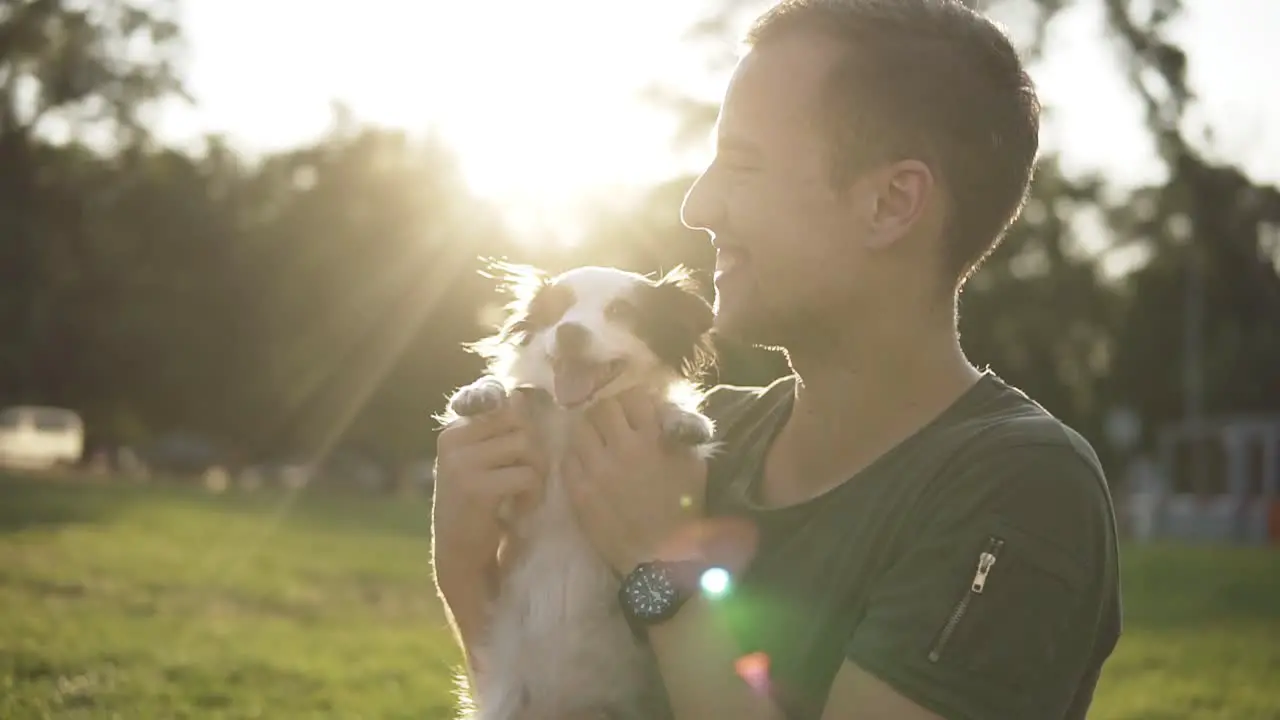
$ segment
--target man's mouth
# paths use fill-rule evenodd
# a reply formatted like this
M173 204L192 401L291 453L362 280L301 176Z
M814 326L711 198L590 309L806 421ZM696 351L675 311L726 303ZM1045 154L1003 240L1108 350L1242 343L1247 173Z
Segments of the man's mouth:
M553 395L557 404L566 408L579 407L593 400L601 390L622 374L626 367L626 361L621 359L600 362L582 359L555 359L552 363L554 375L554 384Z

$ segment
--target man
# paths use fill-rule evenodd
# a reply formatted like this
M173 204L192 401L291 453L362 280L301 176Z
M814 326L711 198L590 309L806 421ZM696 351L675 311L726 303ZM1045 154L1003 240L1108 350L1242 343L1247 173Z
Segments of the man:
M686 588L668 611L638 622L654 650L676 718L926 719L1083 718L1120 630L1118 562L1112 505L1103 474L1090 445L1024 395L966 361L955 330L958 289L1020 212L1038 148L1039 105L1032 85L1008 40L993 25L955 0L793 0L774 7L756 21L721 108L716 157L689 192L681 215L688 226L708 230L716 247L716 330L743 342L786 349L794 374L766 388L716 387L706 405L726 446L711 466L661 450L650 406L635 396L602 403L582 426L567 473L583 525L628 585L674 564L670 542L705 517L740 518L754 528L752 551L733 538L703 541L704 564L729 565L734 582L728 598L718 600ZM492 519L494 499L535 489L542 475L515 419L497 416L479 430L445 430L440 439L436 548L437 577L464 646L484 632L481 607L491 586L500 534Z

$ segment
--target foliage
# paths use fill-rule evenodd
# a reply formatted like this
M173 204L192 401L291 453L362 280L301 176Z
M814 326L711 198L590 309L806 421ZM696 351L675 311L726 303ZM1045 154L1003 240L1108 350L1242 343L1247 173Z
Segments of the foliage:
M433 138L359 125L342 109L330 135L267 157L244 157L222 138L210 138L197 153L162 147L147 135L147 111L160 99L180 94L181 41L170 4L114 1L87 7L53 0L3 0L0 14L0 403L55 403L78 408L88 420L92 447L145 442L179 430L213 438L233 465L353 445L394 470L432 452L430 417L453 387L472 378L481 366L459 346L486 333L494 287L478 272L482 256L505 256L554 268L593 261L652 272L687 263L706 283L713 254L703 235L680 226L677 207L692 178L672 178L627 208L598 213L586 244L565 253L523 244L501 224L498 213L469 194L446 147ZM1211 165L1183 138L1182 117L1195 98L1184 80L1189 59L1168 37L1178 2L1102 2L1108 32L1168 167L1166 182L1119 192L1102 178L1067 177L1053 156L1043 158L1026 214L963 294L962 331L967 351L1094 438L1112 406L1132 404L1153 428L1188 415L1280 411L1279 245L1259 228L1280 224L1280 190L1260 186L1234 167ZM786 370L776 354L722 344L721 382L765 382ZM758 1L727 0L694 33L723 66L728 36ZM1042 52L1046 29L1067 5L1059 0L996 0L983 4L995 13L1029 9L1028 53ZM715 107L675 95L691 137L706 137Z

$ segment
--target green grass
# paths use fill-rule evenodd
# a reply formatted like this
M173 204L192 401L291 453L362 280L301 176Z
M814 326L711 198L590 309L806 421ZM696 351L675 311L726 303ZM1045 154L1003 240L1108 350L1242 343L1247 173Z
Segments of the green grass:
M213 497L193 489L10 480L0 480L0 719L48 718L199 718L344 719L447 718L452 713L451 670L457 658L428 577L427 506L423 501L308 496L281 514L281 495ZM1128 548L1125 555L1126 630L1119 649L1106 670L1091 718L1102 719L1280 719L1280 635L1280 549Z
M281 497L210 497L196 490L0 482L0 718L120 718L124 720L199 718L341 719L446 718L452 713L451 668L457 658L430 581L427 507L424 502L308 497L277 520Z

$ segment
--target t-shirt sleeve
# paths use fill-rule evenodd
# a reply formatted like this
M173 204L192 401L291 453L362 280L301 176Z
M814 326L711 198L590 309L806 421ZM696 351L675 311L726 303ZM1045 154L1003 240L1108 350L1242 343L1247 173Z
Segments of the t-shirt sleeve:
M718 446L709 460L706 493L706 504L708 513L714 515L726 510L721 501L729 497L727 490L734 479L736 470L743 461L742 435L749 429L753 409L759 409L757 405L767 389L727 385L716 385L704 397L699 410L715 423L714 439Z
M713 387L705 394L699 407L700 411L716 423L718 435L722 435L753 402L759 399L762 389L720 384Z
M847 658L923 707L950 719L1062 718L1089 666L1117 588L1114 521L1106 486L1095 467L1070 446L1049 443L992 450L963 463L940 482L905 550L898 554L872 588L864 616L846 648Z

